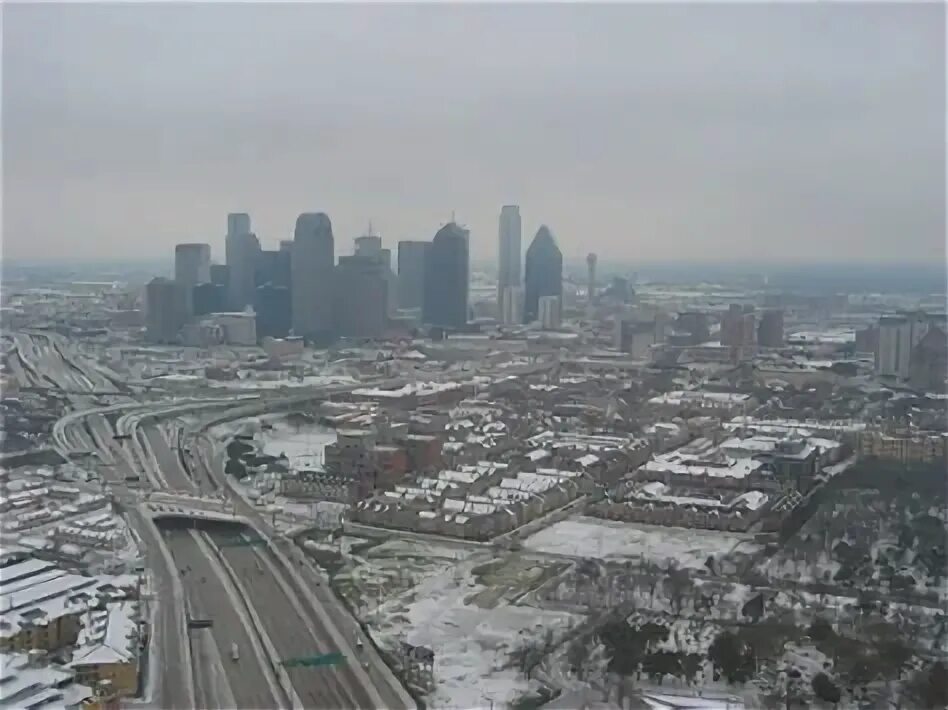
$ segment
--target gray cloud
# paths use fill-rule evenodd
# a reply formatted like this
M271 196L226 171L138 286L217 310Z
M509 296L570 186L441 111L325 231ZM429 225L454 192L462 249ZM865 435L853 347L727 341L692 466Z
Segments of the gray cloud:
M494 254L498 208L509 201L521 204L526 232L549 223L568 257L596 249L603 258L745 260L918 260L944 258L944 8L939 5L852 4L752 5L276 5L162 4L5 5L3 9L4 254L11 257L169 256L176 240L209 240L221 259L225 212L246 209L265 244L289 236L297 213L324 209L333 217L339 252L373 219L386 239L430 238L454 208L471 229L475 257Z

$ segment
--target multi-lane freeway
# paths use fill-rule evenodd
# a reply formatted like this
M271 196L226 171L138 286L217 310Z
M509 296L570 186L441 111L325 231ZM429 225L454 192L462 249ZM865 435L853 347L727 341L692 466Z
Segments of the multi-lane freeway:
M57 335L17 334L15 338L16 371L29 385L60 389L70 399L74 411L62 418L53 430L54 444L65 456L91 452L98 458L100 470L146 548L145 553L157 593L153 655L160 661L152 701L165 708L209 707L408 708L415 705L323 576L296 545L278 533L224 475L222 453L206 431L212 424L349 391L364 385L334 385L286 394L263 394L137 402L123 395L110 379L70 350L69 343ZM200 514L171 505L173 513L140 500L155 491L207 498L226 495L245 526L237 531L199 522ZM339 653L345 661L335 666L283 668L281 661ZM154 517L191 517L192 530L162 521L160 533ZM187 630L186 620L199 615L212 622L209 628ZM238 536L262 537L264 545L233 545L228 542ZM373 382L374 386L395 387L405 384L404 377ZM182 426L176 417L199 414L202 423ZM103 390L111 395L111 405L92 407ZM234 642L241 649L239 661L228 660ZM141 497L128 487L141 488Z
M181 439L175 416L229 406L228 416L266 410L272 404L255 395L225 399L137 402L122 396L110 381L99 372L83 368L90 363L70 353L68 342L54 336L20 333L15 337L17 364L30 385L57 389L67 395L74 408L54 428L54 444L66 455L92 452L98 459L101 473L142 542L153 583L156 612L153 620L155 667L152 702L164 708L208 707L407 708L415 705L320 575L292 543L278 536L254 508L226 485L219 455L201 433ZM223 530L219 527L184 529L178 524L154 520L155 511L127 486L140 485L144 493L161 490L188 495L231 494L235 507L256 529ZM338 666L283 668L281 661L338 652L345 658ZM282 403L300 401L344 389L337 386L282 397ZM227 543L237 535L264 536L266 545L233 546ZM109 407L93 407L95 396L105 390L115 395ZM187 629L187 619L210 620L211 627ZM239 661L230 660L234 643L240 648Z
M253 625L247 608L237 602L232 580L219 564L213 564L206 547L201 545L201 533L186 527L162 525L162 534L176 565L183 586L188 619L211 621L213 626L193 629L189 632L192 657L199 656L205 638L210 639L216 651L214 657L222 662L230 696L238 708L267 708L288 707L287 699L280 693L261 641L254 637ZM201 673L196 680L197 700L201 708L229 708L228 698L219 697L222 693L214 693L206 681L213 676L209 673ZM236 662L231 659L231 648L235 642L240 652L240 658Z

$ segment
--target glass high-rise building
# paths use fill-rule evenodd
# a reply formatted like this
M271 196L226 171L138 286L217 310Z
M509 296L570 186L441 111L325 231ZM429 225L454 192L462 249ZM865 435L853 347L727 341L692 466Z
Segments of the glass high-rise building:
M303 213L297 219L292 250L291 269L292 322L294 333L310 341L325 342L332 339L334 332L333 303L334 295L334 271L335 267L334 240L330 218L325 213Z
M516 287L521 285L521 219L519 207L515 205L502 206L499 221L498 259L498 309L500 313L504 312L503 298L508 287Z
M539 302L542 297L556 296L562 299L562 284L563 264L562 255L549 229L544 225L539 229L527 250L525 259L524 298L524 321L528 323L539 319Z
M468 246L469 242L469 232L452 221L440 229L432 241L426 262L424 291L423 320L426 324L460 330L466 326L468 315L469 262Z
M423 308L424 295L426 260L432 243L425 241L406 241L398 242L398 304L400 308L411 309Z

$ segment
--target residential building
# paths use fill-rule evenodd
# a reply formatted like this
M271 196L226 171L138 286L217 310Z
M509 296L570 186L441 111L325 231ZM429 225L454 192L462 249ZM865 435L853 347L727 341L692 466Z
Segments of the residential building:
M462 329L466 326L468 317L469 263L469 232L452 221L440 229L436 234L429 249L425 275L425 294L423 308L423 319L426 324L449 329Z
M292 318L294 334L322 343L332 339L333 333L334 270L335 266L334 241L330 219L325 213L304 213L299 216L296 223L292 256Z
M406 241L398 242L398 306L403 309L419 309L423 307L425 283L425 265L432 242L424 241Z
M858 434L859 452L861 456L905 463L928 463L944 461L946 457L946 443L948 435L939 432L903 431L884 432L875 430L868 430Z
M562 255L549 229L544 224L538 231L526 252L525 263L525 288L524 321L528 323L538 319L540 315L539 302L541 297L551 296L562 297Z
M136 695L138 688L139 632L139 612L137 603L132 601L113 602L87 611L83 618L83 624L72 659L68 666L74 671L78 682L95 687L105 682L121 697L130 697Z
M18 708L43 709L64 708L68 710L98 710L105 707L97 703L95 690L78 682L73 673L62 666L52 662L40 652L30 653L0 653L0 668L2 672L2 693L0 697L0 708Z
M32 557L27 558L0 568L0 596L5 600L0 615L0 651L26 651L32 649L54 651L76 644L80 636L84 617L88 610L100 604L102 600L123 600L137 593L138 580L125 577L78 575L58 567L52 563Z
M517 287L521 285L521 219L519 207L515 205L507 205L502 207L500 214L499 224L498 263L498 312L504 312L504 296L508 287Z

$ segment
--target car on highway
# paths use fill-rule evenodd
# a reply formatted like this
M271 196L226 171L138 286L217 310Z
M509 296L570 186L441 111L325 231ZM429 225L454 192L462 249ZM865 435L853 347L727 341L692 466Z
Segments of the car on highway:
M232 642L231 647L231 658L233 662L237 662L239 659L239 648L237 642Z

